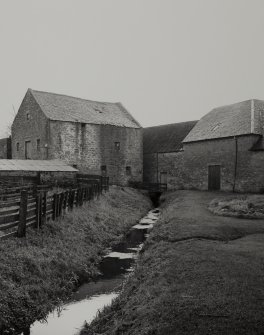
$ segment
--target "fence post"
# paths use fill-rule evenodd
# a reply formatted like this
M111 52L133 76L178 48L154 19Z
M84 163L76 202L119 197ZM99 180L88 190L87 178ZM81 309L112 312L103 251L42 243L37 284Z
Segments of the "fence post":
M19 221L17 233L17 237L25 237L26 235L26 227L27 211L28 193L27 191L21 191L21 198L19 214Z
M45 190L43 198L43 209L42 214L43 212L43 218L42 220L43 224L46 224L47 218L47 213L46 215L47 209L47 193Z
M84 190L86 189L82 188L81 191L81 205L83 205L84 201Z
M40 194L36 194L35 200L36 206L36 219L35 228L39 229L40 223L39 225L40 221L39 222L40 214Z
M72 211L73 207L73 195L74 191L72 190L70 190L69 193L69 210Z
M59 211L59 216L63 216L63 208L65 195L63 191L60 195Z
M59 212L60 206L59 208L60 202L60 195L58 192L56 195L56 220L59 216Z
M38 228L41 228L42 224L42 211L43 199L43 195L40 191L39 198L39 202L37 203L39 203L38 207L39 209L38 213L39 219L39 224Z
M68 189L65 193L64 201L63 206L64 213L68 212L67 211L67 207L69 200L69 193Z
M56 205L57 201L57 196L55 192L53 195L53 209L52 216L52 220L55 221L56 217L56 213L57 203Z

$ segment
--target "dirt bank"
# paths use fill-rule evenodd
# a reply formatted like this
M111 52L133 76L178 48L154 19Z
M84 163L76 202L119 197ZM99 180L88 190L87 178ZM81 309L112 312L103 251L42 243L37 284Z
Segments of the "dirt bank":
M22 239L14 238L0 242L0 323L10 330L3 334L11 334L13 330L20 329L38 319L42 318L63 300L67 298L78 282L91 279L98 273L97 266L105 249L122 237L123 233L149 210L151 206L149 199L137 191L127 188L112 187L109 192L105 194L98 200L94 200L69 214L59 221L46 224L40 232L30 228L26 238Z
M229 196L221 193L198 192L192 191L179 191L172 193L168 193L163 199L161 220L154 228L147 242L135 272L126 285L123 292L110 307L106 308L92 324L84 330L82 334L132 335L213 334L264 334L264 288L263 284L264 274L264 220L251 220L216 216L208 210L208 205L212 199Z

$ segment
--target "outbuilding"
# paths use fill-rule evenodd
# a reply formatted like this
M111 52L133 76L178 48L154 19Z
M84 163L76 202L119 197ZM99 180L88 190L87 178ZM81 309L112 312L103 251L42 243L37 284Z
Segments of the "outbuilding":
M143 168L142 129L140 125L123 106L121 103L98 102L59 94L45 92L29 89L26 94L19 109L12 126L12 158L17 159L44 160L59 159L75 167L82 173L108 175L112 184L126 185L131 181L142 182Z
M243 192L264 192L264 148L263 144L264 122L264 101L254 99L216 108L204 116L193 128L183 141L184 159L184 170L186 178L184 180L184 188L191 188L203 190L219 190Z
M77 180L77 176L78 170L68 165L62 161L54 160L18 160L14 159L10 160L6 159L0 159L0 183L9 185L9 186L13 185L38 184L54 184L52 185L61 184L76 184Z

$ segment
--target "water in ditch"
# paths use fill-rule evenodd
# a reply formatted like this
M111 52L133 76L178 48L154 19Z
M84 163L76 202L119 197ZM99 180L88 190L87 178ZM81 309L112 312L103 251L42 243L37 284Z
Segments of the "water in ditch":
M100 265L100 269L102 274L97 281L83 284L73 296L71 301L66 304L58 311L51 312L48 316L46 322L35 322L30 329L24 331L23 335L51 335L55 334L72 335L78 334L85 322L90 323L97 313L100 310L105 306L110 304L113 299L118 296L122 287L122 284L127 276L133 271L133 266L146 238L148 233L158 219L159 215L159 209L154 209L147 214L137 225L133 226L125 237L124 240L110 250L108 254L104 257Z

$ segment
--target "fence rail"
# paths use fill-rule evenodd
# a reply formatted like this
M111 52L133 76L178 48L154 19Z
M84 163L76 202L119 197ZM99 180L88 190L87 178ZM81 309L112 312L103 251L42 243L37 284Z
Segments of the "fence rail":
M43 186L36 190L31 187L25 187L9 190L10 192L3 192L0 198L0 235L0 240L8 238L11 236L24 237L26 234L26 227L33 226L38 229L49 220L56 220L61 217L66 213L73 210L73 208L81 206L86 202L98 197L103 191L109 189L108 179L104 180L104 185L102 180L98 181L89 177L85 178L83 174L83 179L82 183L79 182L78 187L67 189L51 194Z

